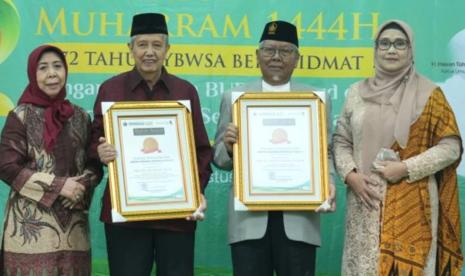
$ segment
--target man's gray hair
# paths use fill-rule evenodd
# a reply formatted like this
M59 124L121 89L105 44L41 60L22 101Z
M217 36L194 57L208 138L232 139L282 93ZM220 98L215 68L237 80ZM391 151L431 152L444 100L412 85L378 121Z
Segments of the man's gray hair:
M295 45L291 43L289 43L293 49L294 49L296 53L300 55L299 50L299 48ZM259 45L259 49L265 46L264 45L264 44L266 40L264 40L260 42Z
M157 34L160 35L164 38L165 46L168 46L169 44L169 36L166 34L161 33ZM134 42L137 35L135 35L130 38L129 46L130 45L132 47Z

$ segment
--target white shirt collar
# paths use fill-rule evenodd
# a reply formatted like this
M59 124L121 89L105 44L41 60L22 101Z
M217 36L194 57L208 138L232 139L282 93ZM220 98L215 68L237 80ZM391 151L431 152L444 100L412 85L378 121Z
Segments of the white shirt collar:
M272 85L267 83L266 81L262 80L262 91L265 92L289 92L290 90L290 82L285 83L287 84L279 85Z

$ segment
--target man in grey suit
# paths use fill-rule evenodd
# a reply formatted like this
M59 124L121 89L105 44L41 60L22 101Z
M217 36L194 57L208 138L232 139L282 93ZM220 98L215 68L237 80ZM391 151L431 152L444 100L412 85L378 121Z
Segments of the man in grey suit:
M274 270L278 275L291 276L314 275L315 267L316 247L320 246L320 229L318 212L304 211L234 211L233 192L231 191L229 206L229 241L231 248L234 275L241 276L272 276ZM256 91L275 92L304 91L315 90L310 87L292 82L291 76L297 64L299 57L297 31L295 26L287 22L281 21L274 21L266 24L256 53L262 75L262 79L256 81L234 89L234 91ZM214 145L214 163L220 168L226 170L232 170L232 148L238 136L237 127L232 123L231 104L231 95L233 91L227 91L223 96L221 104L220 117ZM335 211L335 188L332 174L331 174L329 208L320 207L316 211ZM328 113L326 117L330 118L330 100L326 104ZM328 120L328 131L331 127L331 120ZM332 169L333 165L330 157L329 164Z

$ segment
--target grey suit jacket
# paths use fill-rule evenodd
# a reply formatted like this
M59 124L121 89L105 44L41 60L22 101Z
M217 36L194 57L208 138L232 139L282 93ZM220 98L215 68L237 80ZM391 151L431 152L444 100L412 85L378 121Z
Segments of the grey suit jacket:
M266 231L267 226L268 212L264 211L235 211L233 193L231 188L229 200L229 210L228 235L229 243L233 243L253 239L258 239L263 237ZM231 95L233 91L262 91L262 79L246 84L224 93L221 101L220 114L214 147L214 164L220 168L227 170L232 170L233 166L232 159L229 155L223 142L223 136L228 124L232 121L231 102ZM299 241L315 245L320 245L321 241L320 236L320 223L319 214L308 211L284 211L283 216L285 232L288 238L292 240ZM307 91L315 89L305 85L295 83L291 81L291 91ZM328 140L330 140L331 122L331 100L326 100L328 124ZM329 149L331 180L334 176L331 146Z

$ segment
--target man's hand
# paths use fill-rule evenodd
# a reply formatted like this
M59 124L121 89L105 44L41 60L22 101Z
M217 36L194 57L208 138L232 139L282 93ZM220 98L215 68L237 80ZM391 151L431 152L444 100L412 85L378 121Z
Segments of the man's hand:
M332 183L330 183L329 188L329 198L314 211L317 212L334 212L336 209L336 189L334 184Z
M113 145L107 143L104 137L100 137L99 139L99 143L100 143L97 148L98 156L99 154L100 161L106 165L117 157L117 153Z
M347 185L353 190L365 206L370 209L379 209L379 203L382 199L378 192L371 187L378 184L365 174L354 172L352 172L347 175L346 180Z
M200 221L204 220L205 216L204 212L207 210L207 202L203 194L201 194L201 200L200 205L196 211L190 216L186 218L186 220L191 221Z
M404 162L398 161L378 161L379 167L378 165L376 169L373 170L376 172L380 175L390 183L397 183L403 178L408 176L408 171L407 166Z
M238 132L237 126L230 122L227 128L224 133L223 137L223 141L226 148L229 154L232 155L233 148L233 144L237 142L237 138Z

